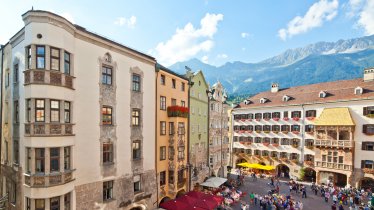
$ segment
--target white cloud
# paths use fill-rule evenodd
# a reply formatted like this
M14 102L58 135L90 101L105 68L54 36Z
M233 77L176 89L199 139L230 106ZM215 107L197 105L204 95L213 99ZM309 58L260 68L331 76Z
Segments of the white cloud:
M307 12L303 17L299 16L294 17L288 24L287 28L283 28L278 31L278 35L282 40L286 40L286 39L298 34L305 33L314 28L322 26L325 21L330 21L337 15L339 3L338 0L331 0L333 1L325 0L321 0L315 3L309 8Z
M186 60L191 58L195 56L201 52L209 52L214 45L213 37L217 30L218 22L223 20L223 14L211 14L207 13L204 18L201 19L200 24L200 28L195 28L192 23L188 23L181 29L177 28L175 34L168 40L164 42L160 42L156 47L153 54L159 62L167 66L177 62Z
M136 16L131 16L130 18L120 17L117 18L114 22L115 25L123 26L125 25L130 28L134 28L136 24L137 20Z
M243 51L246 51L246 48L244 47L243 46L241 50Z
M201 60L202 62L208 64L208 59L210 58L206 55L202 57Z
M374 0L367 0L361 11L359 15L358 25L364 29L366 35L370 35L374 34Z
M62 13L59 15L63 17L72 23L75 24L75 21L73 17L70 13L66 12Z
M250 34L246 32L242 32L241 35L242 38L246 38L250 36Z
M219 59L224 59L228 58L228 55L226 54L218 54L217 57Z
M253 81L253 78L249 78L243 81L246 83L249 83Z

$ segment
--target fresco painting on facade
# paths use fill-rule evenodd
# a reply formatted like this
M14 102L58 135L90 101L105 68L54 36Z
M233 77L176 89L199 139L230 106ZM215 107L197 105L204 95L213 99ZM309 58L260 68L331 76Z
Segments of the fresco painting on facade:
M374 144L371 139L373 125L374 121L369 110L373 110L374 93L374 82L371 78L374 74L371 68L365 68L363 78L315 84L284 89L280 89L278 84L272 84L271 91L260 93L245 100L233 109L233 149L234 159L239 160L243 158L249 162L256 162L264 160L266 164L276 165L276 175L294 178L299 178L300 170L304 170L304 181L314 181L321 183L331 182L339 186L351 185L357 187L361 185L372 186L370 181L360 181L365 177L373 178L371 171L374 168L372 150Z

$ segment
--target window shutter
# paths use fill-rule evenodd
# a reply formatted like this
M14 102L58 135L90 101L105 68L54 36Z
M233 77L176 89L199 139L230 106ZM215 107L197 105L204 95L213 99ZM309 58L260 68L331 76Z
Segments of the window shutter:
M368 107L363 107L363 114L364 116L368 115Z
M367 132L367 125L365 124L364 123L362 132L366 134Z
M367 150L365 149L366 143L366 142L362 142L362 146L361 150Z
M361 160L361 168L363 169L365 165L365 160Z

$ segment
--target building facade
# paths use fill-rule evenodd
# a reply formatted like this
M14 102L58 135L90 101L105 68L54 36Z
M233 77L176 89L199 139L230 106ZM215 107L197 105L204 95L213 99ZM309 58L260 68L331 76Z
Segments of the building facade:
M227 95L225 90L221 83L219 81L210 88L209 95L209 156L210 174L216 176L225 177L227 173L227 166L229 165L230 155L230 144L228 130L229 132L229 118L228 113L230 106L226 103Z
M191 80L190 99L190 128L189 132L190 138L190 142L189 146L190 152L190 165L192 166L191 181L191 186L195 186L197 183L201 183L209 176L208 159L208 98L207 93L209 86L201 70L194 73L188 70L185 76Z
M372 136L374 127L373 111L374 93L373 68L364 69L364 77L359 79L339 81L315 84L284 89L279 89L278 84L273 84L270 92L263 92L249 98L237 106L232 112L233 124L233 147L234 157L233 164L245 161L275 166L277 175L288 177L299 178L304 173L304 180L320 183L332 182L341 186L349 185L359 187L374 188L374 141Z
M189 111L188 106L189 100L188 96L189 86L188 80L184 77L177 74L162 66L158 65L156 73L156 92L157 104L156 111L157 115L156 124L157 133L156 142L156 157L158 184L158 204L163 202L169 199L173 199L189 190L189 177L190 169L188 165L188 119Z
M2 72L3 110L2 114L1 153L1 195L8 193L8 209L77 209L81 210L102 209L151 209L157 206L157 186L155 162L155 96L155 59L132 49L88 31L82 27L71 23L62 17L49 12L31 10L22 15L25 25L5 46Z

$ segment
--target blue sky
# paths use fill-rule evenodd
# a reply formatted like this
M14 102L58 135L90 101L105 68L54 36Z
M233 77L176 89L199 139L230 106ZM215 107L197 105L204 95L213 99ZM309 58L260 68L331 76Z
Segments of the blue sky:
M374 0L234 0L187 0L183 1L169 0L132 0L112 0L98 1L78 0L1 0L0 9L0 43L3 44L23 26L21 15L32 7L39 10L48 10L61 15L81 26L143 52L153 55L162 64L168 66L176 62L196 58L213 65L220 65L231 61L258 62L278 54L289 48L301 47L319 41L334 41L374 34Z

